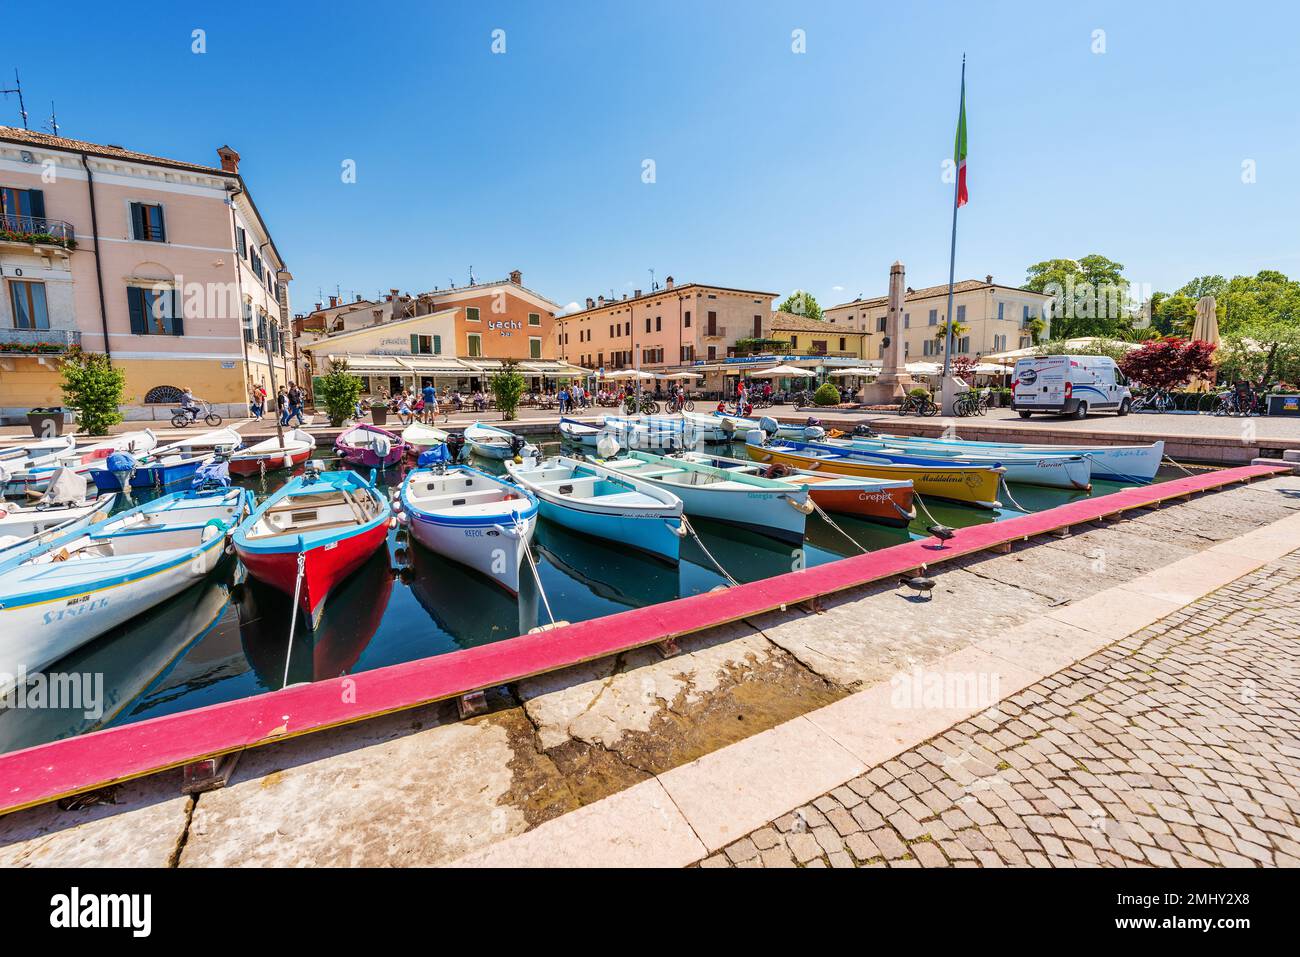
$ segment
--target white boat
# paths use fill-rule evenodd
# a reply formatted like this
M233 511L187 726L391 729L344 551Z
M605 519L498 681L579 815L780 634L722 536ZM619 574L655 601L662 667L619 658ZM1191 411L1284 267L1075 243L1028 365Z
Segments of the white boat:
M0 559L0 677L2 694L25 675L42 669L97 636L156 605L207 575L222 557L228 533L238 524L252 499L249 491L222 487L215 490L172 493L92 525Z
M401 432L401 438L410 448L416 456L431 449L446 443L448 435L447 431L419 422L414 422Z
M283 433L283 441L276 435L241 449L228 456L229 472L240 475L254 475L281 468L291 468L308 460L316 448L316 439L311 433L299 428Z
M801 424L780 423L773 418L767 417L759 419L741 417L718 412L708 413L683 412L682 414L687 420L718 428L725 437L719 441L730 441L743 442L747 432L751 430L768 431L774 429L774 434L782 438L812 442L822 440L827 433L822 426L811 421ZM763 429L764 424L769 426L768 430Z
M686 534L681 519L683 508L682 500L662 487L615 472L600 465L563 456L557 456L546 460L532 459L520 464L508 461L505 467L510 476L537 498L542 516L553 522L594 537L610 540L674 562L678 562L681 538Z
M559 430L563 439L568 442L590 448L596 448L601 436L608 434L603 428L586 424L573 419L561 418L559 425Z
M679 414L667 415L654 415L647 417L646 421L652 425L664 425L681 429L694 446L700 443L725 443L731 441L731 434L723 428L721 420L714 417L683 412Z
M214 452L231 453L243 446L243 437L236 429L225 427L178 440L152 449L151 454L160 457L173 454L189 457L205 455Z
M427 548L478 571L513 594L518 593L521 562L536 525L538 502L532 494L505 480L466 466L457 465L446 468L417 468L408 472L397 495L397 520L409 529L411 537Z
M1091 488L1092 461L1084 456L1043 451L1024 454L1008 449L973 449L916 443L898 443L884 438L855 438L825 439L822 445L848 448L884 454L904 463L916 463L919 459L960 464L1004 466L1004 480L1015 483L1067 489L1086 490Z
M75 447L75 437L68 435L40 441L7 447L0 450L0 463L5 463L11 466L20 461L37 461L72 451Z
M871 441L887 441L905 447L955 449L986 453L1005 462L1000 456L1007 453L1031 456L1043 454L1051 455L1082 456L1091 462L1091 478L1101 480L1143 483L1153 481L1164 458L1164 440L1145 445L1118 446L1062 445L1004 443L890 435L882 434L870 437ZM930 453L918 451L922 455Z
M0 501L0 557L11 549L26 549L41 541L48 541L108 517L117 498L111 493L95 497L88 495L89 488L85 477L65 468L55 473L42 499L32 506Z
M68 467L80 474L87 474L103 466L105 459L115 451L124 451L136 454L143 454L157 448L157 438L151 429L125 433L91 445L76 447L67 451L17 465L0 461L0 481L4 496L22 496L45 491L54 472L61 467Z
M527 457L535 455L538 451L522 437L503 429L477 423L464 428L465 438L474 453L487 458L502 460L518 456Z
M607 415L603 417L603 431L617 441L621 449L680 451L697 445L694 430L688 430L682 420L663 420L653 421L645 417L637 416L630 417Z
M809 500L809 488L758 476L700 464L682 459L633 450L625 458L596 460L598 464L616 473L644 481L673 493L682 500L687 514L713 519L795 543L802 542L806 517L814 509Z

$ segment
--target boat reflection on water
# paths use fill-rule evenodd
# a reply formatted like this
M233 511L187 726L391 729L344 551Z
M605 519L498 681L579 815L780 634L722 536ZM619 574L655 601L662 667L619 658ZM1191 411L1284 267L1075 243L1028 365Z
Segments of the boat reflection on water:
M890 527L838 514L830 516L840 532L819 515L808 516L805 534L806 559L811 566L829 561L862 554L862 548L872 551L906 542L912 537L907 527ZM965 509L972 513L976 509Z
M526 567L521 572L519 593L517 597L469 568L437 555L413 541L399 548L399 559L406 559L401 579L408 585L418 602L441 630L449 635L459 648L468 648L524 634L538 624L538 597L536 585Z
M625 607L642 607L676 599L680 594L679 569L632 549L620 549L615 545L570 531L551 522L543 521L538 526L533 545L539 557L555 570L582 585L595 596Z
M236 563L228 562L210 577L65 656L39 675L30 677L22 705L15 696L0 700L0 752L7 752L101 729L126 716L132 704L147 694L155 695L186 651L222 630L238 634L238 620L231 600L231 575L237 572ZM38 688L45 693L37 700Z
M325 680L349 673L377 631L389 603L394 576L386 543L328 596L318 627L313 631L300 614L295 628L288 670L288 684ZM278 689L285 684L285 659L294 610L291 596L249 577L243 588L239 603L241 637L246 658L265 689Z

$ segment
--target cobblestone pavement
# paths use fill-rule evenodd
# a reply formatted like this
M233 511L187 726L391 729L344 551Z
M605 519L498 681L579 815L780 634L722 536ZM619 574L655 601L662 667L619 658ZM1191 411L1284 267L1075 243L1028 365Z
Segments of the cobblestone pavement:
M734 843L702 862L702 866L918 867L1087 866L1300 866L1300 557L1299 550L1182 609L1177 613L1034 685Z

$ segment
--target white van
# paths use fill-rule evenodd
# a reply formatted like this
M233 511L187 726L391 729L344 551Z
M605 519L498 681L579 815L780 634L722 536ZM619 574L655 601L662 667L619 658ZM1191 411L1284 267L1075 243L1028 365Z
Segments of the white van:
M1078 356L1054 355L1021 358L1017 361L1012 389L1012 407L1025 419L1035 412L1084 418L1090 411L1113 411L1123 416L1129 412L1132 402L1128 381L1112 358L1101 356Z

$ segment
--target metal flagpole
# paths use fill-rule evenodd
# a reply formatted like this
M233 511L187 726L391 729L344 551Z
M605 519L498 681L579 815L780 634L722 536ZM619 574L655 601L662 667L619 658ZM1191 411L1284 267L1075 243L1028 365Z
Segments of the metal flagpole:
M951 414L951 410L948 406L952 397L947 394L954 337L954 328L955 320L953 310L955 267L955 252L957 219L960 184L960 165L955 169L950 260L950 267L947 302L947 327L945 341L945 352L943 368L944 414ZM961 80L961 101L960 110L964 112L964 90L965 56L963 53ZM959 111L959 125L961 115ZM958 158L954 156L955 163Z

